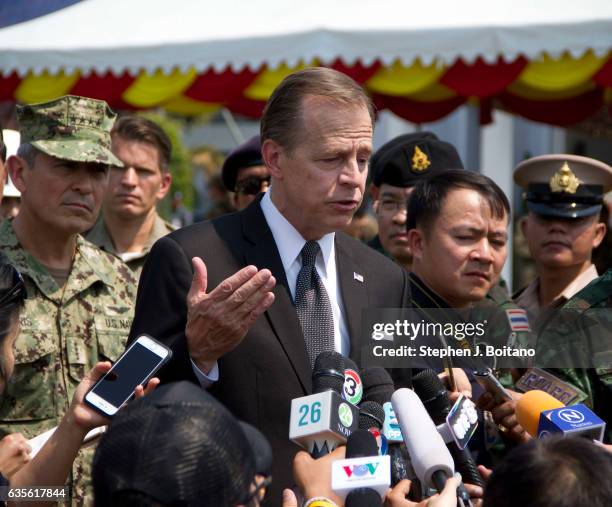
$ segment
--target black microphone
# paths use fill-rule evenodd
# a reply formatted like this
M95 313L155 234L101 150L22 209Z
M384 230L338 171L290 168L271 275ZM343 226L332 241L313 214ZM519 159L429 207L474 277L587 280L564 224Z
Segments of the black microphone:
M358 427L359 409L343 399L341 395L345 379L344 372L345 368L343 356L336 352L322 352L316 359L312 376L313 394L292 400L289 430L289 438L296 443L307 449L313 458L318 458L332 451L339 445L344 443L348 437Z
M371 368L366 368L361 370L360 374L363 385L363 401L374 401L382 405L387 402L389 402L395 389L394 383L388 372L384 368L378 367L373 367Z
M366 480L362 481L355 481L354 488L349 491L344 504L347 507L380 507L383 505L381 496L389 485L389 473L386 474L387 481L384 480L384 476L379 476L380 478L376 483L377 490L366 486L359 487L361 482L373 486L375 484L368 484L367 473L367 466L361 464L353 468L353 474L361 468L363 468ZM359 429L353 432L347 441L346 452L346 460L374 457L378 455L378 447L375 438L370 432L365 429ZM377 468L384 465L384 463L378 463Z
M412 480L411 499L420 500L421 486L412 466L409 454L404 443L402 434L391 403L391 397L395 389L394 382L385 368L373 367L361 370L361 376L364 387L364 395L362 405L366 402L372 401L382 406L384 415L382 433L387 440L388 446L387 453L390 457L391 465L391 482L393 486L402 480L407 479Z
M362 429L360 428L354 432L347 440L345 458L347 459L374 456L378 454L378 447L374 437L367 429Z
M434 370L429 369L425 369L414 376L412 380L414 390L422 401L424 406L434 423L438 425L445 423L447 417L452 407L445 386ZM484 482L477 469L477 466L468 448L463 449L459 448L456 442L453 441L446 444L455 464L456 470L461 474L463 482L484 487Z
M385 416L384 410L381 404L374 401L363 401L359 407L359 429L364 429L369 430L370 428L374 428L380 431L383 427Z
M345 378L344 375L345 365L343 356L334 351L320 353L315 360L312 376L313 394L331 391L341 394Z

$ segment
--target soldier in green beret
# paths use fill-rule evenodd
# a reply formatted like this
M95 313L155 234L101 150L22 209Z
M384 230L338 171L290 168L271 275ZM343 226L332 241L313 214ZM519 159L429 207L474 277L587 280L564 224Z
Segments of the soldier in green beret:
M50 102L19 107L17 112L22 142L16 156L10 157L7 163L13 182L22 194L22 205L17 217L0 224L0 246L10 261L23 275L27 292L27 300L20 318L20 331L14 347L15 369L12 381L8 383L0 405L0 430L3 434L19 432L30 438L56 426L67 409L80 380L101 360L115 360L123 350L133 316L136 282L129 268L121 261L84 240L80 233L90 229L97 219L107 182L109 167L123 164L111 152L110 133L115 117L105 102L76 96L66 96ZM92 499L88 496L90 479L89 474L92 454L90 450L81 452L74 464L72 478L73 505L90 504Z

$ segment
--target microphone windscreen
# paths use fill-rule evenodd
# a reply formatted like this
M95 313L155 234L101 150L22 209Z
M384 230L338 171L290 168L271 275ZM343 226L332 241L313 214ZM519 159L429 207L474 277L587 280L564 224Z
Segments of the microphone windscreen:
M345 457L347 459L372 456L378 456L378 446L375 437L368 431L364 429L358 429L349 436L347 440Z
M372 401L364 401L359 406L360 411L359 414L359 428L364 429L375 428L379 430L383 428L385 417L385 413L383 407L379 403Z
M350 369L358 373L359 373L359 369L355 362L351 359L348 357L343 357L345 370Z
M414 390L422 401L435 424L439 424L443 423L451 408L446 389L442 381L434 370L430 369L426 369L413 376L412 381Z
M379 507L383 506L381 497L374 489L368 488L359 488L352 491L348 494L344 504L347 507Z
M394 391L394 383L390 375L384 368L378 367L373 367L371 368L366 368L361 370L360 375L362 381L364 392L363 397L363 401L374 401L382 405L387 402L389 402Z
M313 394L331 390L341 394L345 379L344 373L345 367L344 357L340 353L333 351L326 351L319 354L316 359L312 374L313 390Z
M403 388L396 391L392 397L392 405L399 423L404 438L404 442L408 450L415 473L422 483L430 487L434 486L432 479L433 472L442 471L449 477L454 476L454 462L445 444L436 427L416 393L409 389Z
M540 416L542 411L550 410L563 407L564 404L544 391L538 390L532 390L523 394L517 403L516 408L516 417L518 422L532 437L536 437L539 424Z

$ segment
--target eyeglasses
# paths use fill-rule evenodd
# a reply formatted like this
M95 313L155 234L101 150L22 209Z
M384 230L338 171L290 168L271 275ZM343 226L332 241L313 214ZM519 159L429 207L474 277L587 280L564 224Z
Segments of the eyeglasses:
M236 188L236 193L240 193L244 195L256 195L267 188L271 180L271 176L264 177L260 177L252 176L244 179L236 183L235 190Z
M407 213L407 205L406 201L400 201L384 200L379 202L378 209L379 213L389 215L394 215L398 212L402 212Z
M27 297L27 292L24 280L21 274L15 267L11 265L13 272L13 278L12 285L5 293L0 296L0 307L11 304L18 301L24 301Z

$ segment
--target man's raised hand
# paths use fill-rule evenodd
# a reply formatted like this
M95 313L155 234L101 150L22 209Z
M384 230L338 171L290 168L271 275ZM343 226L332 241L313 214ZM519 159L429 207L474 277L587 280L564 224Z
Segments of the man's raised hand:
M208 374L218 359L235 348L242 340L259 316L271 306L274 300L273 290L277 282L268 269L259 270L254 266L247 266L223 281L211 292L207 292L207 270L205 264L201 258L195 256L192 260L194 275L190 289L187 295L187 304L188 312L185 332L190 356L200 370Z

